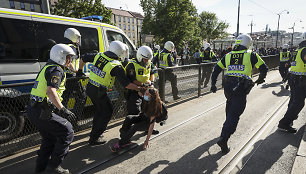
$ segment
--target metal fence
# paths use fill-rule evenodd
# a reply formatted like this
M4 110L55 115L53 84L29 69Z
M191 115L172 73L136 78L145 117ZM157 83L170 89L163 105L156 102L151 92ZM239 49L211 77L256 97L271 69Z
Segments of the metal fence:
M0 158L10 155L23 149L29 148L34 146L40 144L40 137L36 130L35 126L30 123L26 116L26 110L29 99L29 94L34 82L18 84L6 85L0 86ZM163 101L167 103L174 103L178 101L182 101L192 97L197 97L210 91L210 78L212 70L216 63L207 63L205 64L196 64L174 67L163 69L158 69L158 77L156 78L155 87L159 89L160 95ZM85 89L88 82L88 78L73 78L67 80L66 87L66 91L63 95L63 104L77 115L77 120L71 121L74 126L75 132L91 128L92 124L92 117L95 111L90 99L86 96ZM116 82L112 90L108 94L114 105L114 109L112 121L125 117L127 114L125 94L126 90L121 85ZM271 70L271 68L279 67L279 59L277 55L275 56L263 57L264 60ZM217 86L220 88L222 84L223 74L218 76ZM177 91L179 100L175 100L173 94L176 91L175 86L177 86Z

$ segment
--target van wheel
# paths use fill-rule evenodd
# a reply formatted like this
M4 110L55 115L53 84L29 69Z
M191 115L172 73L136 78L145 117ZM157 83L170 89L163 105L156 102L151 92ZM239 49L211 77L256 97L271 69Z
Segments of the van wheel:
M25 121L24 117L22 115L16 116L10 113L6 112L0 112L0 142L6 142L12 139L18 135L20 134L24 127Z

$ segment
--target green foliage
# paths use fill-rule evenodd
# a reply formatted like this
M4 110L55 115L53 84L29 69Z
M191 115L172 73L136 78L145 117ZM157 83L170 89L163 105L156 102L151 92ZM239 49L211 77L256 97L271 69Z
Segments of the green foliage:
M225 31L229 26L229 24L222 21L219 21L215 13L212 13L204 11L198 16L200 17L199 26L201 30L201 38L210 42L211 40L224 38L228 37L229 34Z
M189 46L200 47L200 34L198 24L198 19L196 9L190 0L141 0L141 5L143 9L145 17L143 22L142 33L155 35L155 40L157 44L163 45L166 41L170 41L174 42L176 48L183 48L184 42L188 42Z
M100 1L92 0L59 0L51 9L51 14L62 16L77 18L80 18L88 16L95 15L103 16L103 18L102 22L111 24L111 18L112 14L111 10L106 9L104 5Z

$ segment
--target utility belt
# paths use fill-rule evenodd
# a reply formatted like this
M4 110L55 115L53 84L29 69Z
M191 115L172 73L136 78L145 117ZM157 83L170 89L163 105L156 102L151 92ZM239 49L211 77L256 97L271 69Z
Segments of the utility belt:
M248 79L242 77L232 76L225 75L224 77L225 83L236 83L237 85L233 88L233 92L240 92L238 91L243 90L247 93L245 94L249 94L249 93L254 86L255 84L252 80Z
M306 75L299 75L293 74L291 71L289 74L289 78L293 85L301 87L300 86L306 87Z
M52 113L57 110L55 106L52 103L48 102L46 98L45 98L41 101L36 100L34 99L36 98L31 95L30 103L28 104L32 107L30 108L39 108L37 107L41 108L41 112L39 118L44 120L48 120L52 117Z
M111 90L106 89L108 88L107 87L100 84L90 79L89 80L89 84L95 87L97 87L97 92L98 90L97 94L98 98L101 98L105 96L106 94L107 96L107 92Z

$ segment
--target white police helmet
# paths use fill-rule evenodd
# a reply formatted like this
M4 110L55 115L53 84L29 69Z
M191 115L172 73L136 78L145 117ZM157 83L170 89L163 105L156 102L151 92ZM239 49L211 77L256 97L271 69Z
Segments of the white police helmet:
M208 48L210 48L210 44L209 43L205 43L203 47L204 47L204 51L205 50Z
M160 46L159 45L155 45L155 47L154 48L158 50L160 50Z
M246 47L248 49L251 45L252 38L248 35L246 34L242 34L238 36L236 40L235 45L242 45Z
M150 47L146 46L141 46L137 51L137 53L136 57L139 63L140 62L143 60L141 59L145 59L152 60L153 56L153 53Z
M128 46L120 41L114 41L110 43L109 50L110 51L112 52L122 60L120 61L124 61L124 60L127 56L128 58L129 52Z
M78 43L76 44L81 45L81 35L79 31L77 29L73 28L69 28L67 29L66 29L64 33L64 37L70 40L74 43Z
M129 48L125 43L125 48L126 48L124 57L121 58L121 61L124 62L124 59L127 58L128 60L129 56Z
M284 49L288 49L289 47L289 45L287 44L285 44L281 47Z
M164 46L164 48L170 52L174 50L174 46L175 47L173 42L171 41L167 41Z
M57 44L53 46L50 51L50 59L57 63L57 64L62 65L64 66L66 62L66 56L70 55L74 57L76 55L72 48L69 46L65 44Z

